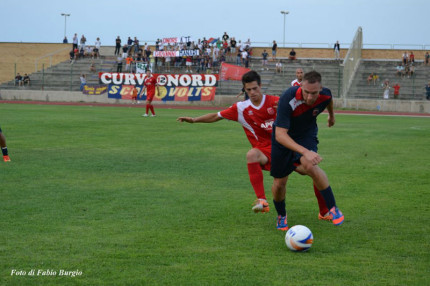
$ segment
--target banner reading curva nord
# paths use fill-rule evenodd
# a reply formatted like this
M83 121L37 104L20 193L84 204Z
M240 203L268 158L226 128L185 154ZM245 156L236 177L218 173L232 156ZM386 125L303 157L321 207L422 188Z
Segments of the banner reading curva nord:
M159 94L157 90L153 101L214 101L215 93L219 78L218 75L206 74L152 74L157 78L157 82L159 86ZM127 99L131 100L133 92L133 88L136 87L138 95L138 100L146 101L146 94L143 93L146 74L120 73L99 73L99 80L101 84L108 85L108 98L123 99Z

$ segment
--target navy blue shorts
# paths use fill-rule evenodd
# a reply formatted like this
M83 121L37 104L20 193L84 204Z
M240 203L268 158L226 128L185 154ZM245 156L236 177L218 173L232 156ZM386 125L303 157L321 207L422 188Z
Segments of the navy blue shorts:
M296 168L300 163L300 159L302 155L298 153L286 148L277 142L272 141L271 160L271 176L275 178L282 178L287 176L291 174ZM317 152L318 139L315 137L302 140L295 140L295 142L312 151Z

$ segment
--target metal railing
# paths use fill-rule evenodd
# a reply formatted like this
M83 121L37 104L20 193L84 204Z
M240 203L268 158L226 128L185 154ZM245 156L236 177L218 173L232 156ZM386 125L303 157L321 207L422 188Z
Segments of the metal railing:
M66 47L66 48L61 49L49 54L43 56L36 59L35 62L35 72L39 71L38 70L38 65L39 61L45 58L48 58L49 56L49 60L50 62L49 67L52 67L52 58L53 56L58 54L66 50L70 50L70 47Z

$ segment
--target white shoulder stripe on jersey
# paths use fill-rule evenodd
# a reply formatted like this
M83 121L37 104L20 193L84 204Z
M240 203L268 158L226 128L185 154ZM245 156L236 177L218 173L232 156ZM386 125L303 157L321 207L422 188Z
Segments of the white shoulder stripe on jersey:
M305 102L301 100L297 100L296 97L293 97L293 99L291 99L289 103L292 108L293 111L299 106Z

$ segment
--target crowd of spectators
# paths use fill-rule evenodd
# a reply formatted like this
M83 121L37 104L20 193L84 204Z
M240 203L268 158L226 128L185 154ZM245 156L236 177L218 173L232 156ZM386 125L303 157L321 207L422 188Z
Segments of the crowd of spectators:
M89 45L86 45L87 40L85 36L83 34L81 37L79 41L78 42L78 37L76 33L75 33L73 38L73 42L71 51L69 52L70 62L70 63L74 63L74 61L75 61L82 58L90 58L95 59L100 57L100 52L101 42L99 37L97 37L97 38L94 45L93 46ZM67 37L65 37L63 41L63 43L68 43Z

